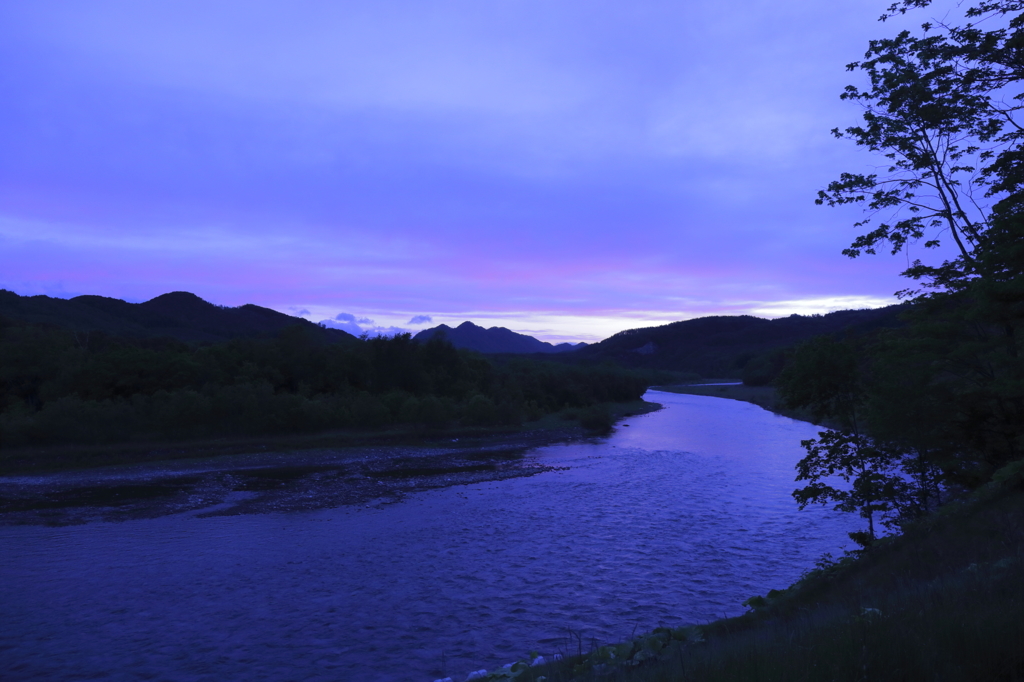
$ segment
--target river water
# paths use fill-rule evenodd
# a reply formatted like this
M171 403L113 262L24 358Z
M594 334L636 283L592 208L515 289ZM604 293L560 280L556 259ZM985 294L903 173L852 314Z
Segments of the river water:
M624 638L661 625L694 624L741 613L743 599L791 584L825 552L841 553L858 519L819 508L798 511L791 495L800 440L815 436L816 426L775 415L744 402L650 391L646 399L664 404L664 410L626 420L607 438L534 449L527 457L557 469L527 477L458 486L414 494L401 501L303 512L201 517L192 513L116 523L99 522L67 527L0 526L0 678L7 680L343 680L428 682L446 673L461 681L470 670L499 667L534 650L547 654Z

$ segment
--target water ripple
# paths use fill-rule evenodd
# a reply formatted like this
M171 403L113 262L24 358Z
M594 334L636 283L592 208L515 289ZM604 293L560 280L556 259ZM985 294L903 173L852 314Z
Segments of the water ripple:
M502 665L535 649L548 652L569 648L569 630L587 642L616 640L659 625L700 622L740 612L743 598L790 584L825 551L840 552L855 521L818 508L799 512L790 496L800 439L814 436L815 427L773 415L752 405L697 396L655 394L666 410L630 420L631 426L602 441L539 448L530 455L540 463L567 469L422 493L397 504L296 513L199 518L191 515L60 528L0 527L3 554L0 563L0 651L6 663L5 679L210 680L422 680Z

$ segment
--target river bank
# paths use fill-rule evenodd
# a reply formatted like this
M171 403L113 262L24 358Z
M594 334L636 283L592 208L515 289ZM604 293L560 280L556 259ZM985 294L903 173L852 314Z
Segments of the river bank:
M776 414L803 421L816 423L812 415L806 410L790 409L782 406L776 390L773 386L749 386L737 381L733 383L723 383L731 380L706 380L708 383L661 386L650 387L654 390L683 394L708 396L742 401L757 405Z
M116 521L195 511L205 516L311 510L347 505L389 504L417 491L534 475L551 469L524 456L530 450L547 445L587 439L596 435L568 415L556 415L515 428L481 428L441 431L344 432L271 439L84 448L50 449L5 453L0 481L0 525L42 524L67 525L99 520ZM661 409L657 403L639 401L606 406L612 422Z

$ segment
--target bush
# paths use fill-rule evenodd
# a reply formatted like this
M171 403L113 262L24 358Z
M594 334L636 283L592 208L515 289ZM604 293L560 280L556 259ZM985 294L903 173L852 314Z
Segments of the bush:
M468 425L483 426L494 425L497 421L497 412L493 401L489 398L480 394L476 394L469 399L463 411L463 421Z
M610 412L606 405L595 405L580 412L579 417L579 423L586 429L598 433L606 433L610 431L613 425L614 421Z

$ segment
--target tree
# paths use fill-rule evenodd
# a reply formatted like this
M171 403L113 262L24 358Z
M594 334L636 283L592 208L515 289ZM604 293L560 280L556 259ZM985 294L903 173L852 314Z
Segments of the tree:
M903 274L920 284L899 294L914 301L905 329L888 334L863 362L869 370L860 387L867 409L862 409L861 426L894 449L914 453L917 469L903 467L936 490L936 465L945 481L971 487L985 482L997 469L1024 455L1024 202L1024 127L1020 124L1024 95L1019 85L1024 74L1024 0L977 0L953 18L924 23L917 35L905 30L892 38L871 41L864 59L847 67L867 75L867 87L848 86L841 98L863 105L863 123L833 133L882 156L886 166L876 174L845 173L818 194L817 204L864 204L868 216L856 226L869 228L843 252L853 258L886 246L895 253L917 240L932 248L951 238L958 255L940 264L915 261ZM932 0L900 0L889 7L882 20L934 5Z
M916 374L921 393L934 405L933 412L943 414L925 429L958 448L956 471L950 471L953 478L970 487L985 482L997 469L1024 456L1024 270L1024 214L1016 209L1016 195L999 202L994 208L989 227L975 250L977 270L985 276L974 275L949 262L938 267L915 266L931 280L917 300L908 327L885 350L894 356L889 366L898 367L901 375Z
M850 342L837 341L827 336L818 336L796 347L776 382L781 400L789 407L795 409L808 409L815 421L835 420L840 428L859 434L859 410L863 397L856 351Z
M949 264L965 275L986 276L978 266L975 252L991 224L990 200L1019 193L1024 179L1023 129L1019 122L1024 94L1014 90L1024 74L1024 3L1019 0L984 0L966 10L962 26L940 21L924 23L920 37L905 31L892 38L871 41L864 60L847 65L848 70L865 72L871 84L865 90L851 84L840 97L863 105L863 124L832 132L886 158L883 174L845 173L818 194L817 203L831 206L864 203L869 216L855 225L866 228L881 214L881 221L855 240L844 253L853 258L886 245L895 253L922 238L926 248L937 247L944 232L955 242L960 256ZM890 7L881 20L931 5L931 0L901 0ZM904 274L917 278L932 274L917 263Z
M837 511L856 512L868 522L868 531L850 532L850 537L863 546L868 546L876 539L875 514L898 514L910 505L913 495L911 482L900 475L901 454L877 447L868 437L851 432L832 429L819 433L819 438L800 442L808 454L797 465L797 481L809 481L808 485L793 492L801 510L811 503L822 504L834 503ZM844 489L826 483L827 478L839 478L847 485Z
M808 409L816 420L832 422L833 427L820 432L818 438L800 441L808 454L797 463L797 481L807 481L807 486L792 492L801 509L811 504L835 504L835 510L859 513L868 523L868 531L851 533L850 537L865 547L876 539L875 519L877 514L898 518L911 508L913 487L900 472L907 455L902 448L880 444L864 433L861 414L865 398L857 351L850 342L838 341L828 337L818 337L803 344L796 349L777 381L780 398L788 408ZM837 477L844 482L844 488L833 485Z

